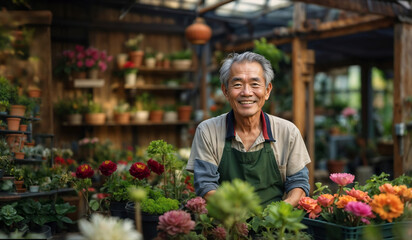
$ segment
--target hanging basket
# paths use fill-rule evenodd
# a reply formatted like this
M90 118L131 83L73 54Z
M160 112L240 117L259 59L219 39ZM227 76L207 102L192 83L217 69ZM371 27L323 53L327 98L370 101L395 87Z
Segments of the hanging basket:
M192 24L186 28L185 33L187 40L193 44L204 44L208 42L212 35L212 31L210 27L206 24L203 18L199 17L197 17L193 23L194 24Z

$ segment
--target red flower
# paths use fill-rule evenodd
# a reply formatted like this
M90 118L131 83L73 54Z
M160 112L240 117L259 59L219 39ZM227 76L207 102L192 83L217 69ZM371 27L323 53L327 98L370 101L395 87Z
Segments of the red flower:
M132 165L129 170L130 174L136 178L137 178L140 180L141 180L148 177L150 174L150 170L144 163L139 162L132 164Z
M99 167L99 169L104 176L109 176L114 172L117 170L117 165L113 162L109 160L107 160L103 162L102 163Z
M152 171L159 175L161 175L164 171L164 165L163 165L152 159L149 159L147 163L148 163L148 165L151 170Z
M91 166L87 164L82 164L84 165L80 165L76 170L76 177L79 178L85 179L86 178L90 178L94 175L94 171L91 167Z
M66 161L68 165L71 165L75 163L75 160L73 159L68 158Z
M56 156L54 160L54 163L58 165L65 165L66 163L64 159L65 158L59 157L61 156Z
M97 199L103 199L110 196L110 194L106 193L99 193L96 195Z

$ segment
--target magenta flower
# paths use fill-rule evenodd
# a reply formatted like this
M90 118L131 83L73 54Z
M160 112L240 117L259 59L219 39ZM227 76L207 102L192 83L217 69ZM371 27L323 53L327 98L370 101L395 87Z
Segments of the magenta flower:
M348 107L346 107L346 108L342 110L342 115L345 117L349 117L353 116L357 113L355 109Z
M213 229L212 228L212 233L213 237L217 240L225 240L226 238L226 230L222 227L217 227Z
M193 230L195 226L195 222L191 220L191 218L190 214L184 211L180 210L173 210L163 214L163 215L159 217L159 223L157 227L158 230L162 231L171 236L175 236L179 234L187 234L192 230Z
M361 202L357 202L354 201L350 202L345 206L345 211L351 212L352 213L356 216L361 217L369 217L373 216L371 208L369 205Z
M355 177L354 175L346 173L334 173L330 175L330 179L334 182L338 184L340 186L345 186L353 182Z
M206 208L206 200L201 197L196 197L194 198L189 200L185 206L193 212L193 213L198 214L207 214L208 212L208 210Z

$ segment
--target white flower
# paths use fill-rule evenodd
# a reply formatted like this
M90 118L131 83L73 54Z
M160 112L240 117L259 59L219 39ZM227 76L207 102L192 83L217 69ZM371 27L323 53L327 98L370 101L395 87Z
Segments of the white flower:
M122 219L111 217L106 217L99 214L93 214L90 222L84 219L79 220L79 228L81 233L85 240L139 240L143 239L141 234L134 229L134 226L132 221L128 219Z
M181 157L182 158L185 160L188 160L190 156L191 150L191 148L180 148L178 151L178 153Z

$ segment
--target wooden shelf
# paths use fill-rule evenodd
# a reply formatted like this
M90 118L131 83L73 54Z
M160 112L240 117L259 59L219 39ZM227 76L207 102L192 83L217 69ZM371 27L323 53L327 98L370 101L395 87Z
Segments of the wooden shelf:
M105 80L103 79L74 79L74 87L77 88L100 88L104 86Z
M158 126L177 125L185 125L194 124L197 122L193 121L186 121L166 122L165 121L159 122L152 122L149 121L145 122L131 122L127 124L120 124L113 122L106 122L105 124L95 125L88 124L84 123L80 124L72 124L62 123L62 126L77 126L81 127L88 126Z
M21 131L5 130L0 130L0 133L11 134L31 134L31 132L27 131Z
M4 193L5 192L0 193L0 201L10 201L22 199L22 198L35 197L50 196L50 195L74 191L74 189L72 188L62 188L64 189L50 190L52 191L42 192L30 192L18 193L14 192Z
M25 158L23 159L14 159L14 162L17 163L21 164L34 163L40 163L47 162L47 160L40 159L30 158Z
M161 90L181 91L190 90L194 89L194 86L177 86L159 85L138 85L134 86L125 86L125 89L129 89L144 90Z
M191 72L195 72L196 70L197 69L193 67L186 69L181 69L167 68L169 69L157 67L153 68L148 68L144 66L142 66L138 68L139 70L139 72L150 73L150 72L157 73L166 73L164 74L172 73L176 73Z

